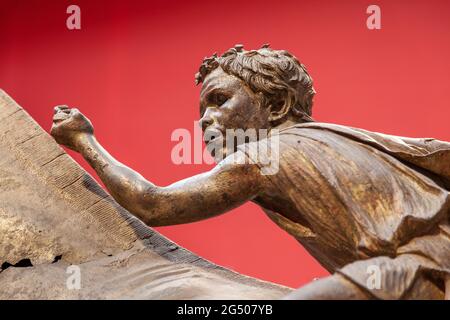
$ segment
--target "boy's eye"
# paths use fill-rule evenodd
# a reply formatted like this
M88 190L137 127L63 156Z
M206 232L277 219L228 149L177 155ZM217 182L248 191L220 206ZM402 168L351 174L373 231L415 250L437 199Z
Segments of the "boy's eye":
M219 106L223 105L228 99L228 97L223 94L222 94L218 93L220 94L215 94L213 98L213 103Z

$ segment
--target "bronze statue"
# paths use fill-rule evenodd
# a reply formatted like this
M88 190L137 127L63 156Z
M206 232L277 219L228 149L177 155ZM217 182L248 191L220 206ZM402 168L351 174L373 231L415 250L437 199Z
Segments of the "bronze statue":
M169 240L137 219L122 207L82 168L8 95L0 89L0 300L11 299L278 299L291 292L289 288L245 276L216 265L192 253Z
M273 221L297 239L332 275L303 287L286 297L294 299L437 299L450 298L450 143L431 139L417 139L392 136L339 125L316 122L311 118L314 93L313 83L305 67L293 55L283 50L274 50L265 45L257 50L245 50L240 44L219 56L205 58L196 77L197 83L202 83L200 98L201 125L204 131L225 134L225 130L268 130L269 136L262 138L258 135L254 141L242 141L230 149L223 137L206 140L216 158L220 152L224 158L210 171L164 187L156 186L115 159L97 142L91 122L77 110L62 106L56 107L52 134L56 141L82 154L97 173L117 202L150 226L163 226L197 221L221 214L248 201L256 202ZM271 157L276 156L279 169L272 174L261 174L264 160L256 150L273 141L277 147L271 149Z

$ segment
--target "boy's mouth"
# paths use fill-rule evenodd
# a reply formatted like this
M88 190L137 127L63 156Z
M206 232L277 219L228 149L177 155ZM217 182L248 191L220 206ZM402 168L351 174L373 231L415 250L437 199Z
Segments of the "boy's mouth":
M206 129L203 135L203 141L204 141L206 145L208 145L214 142L215 143L217 143L221 138L222 142L224 137L223 134L220 130L216 129Z

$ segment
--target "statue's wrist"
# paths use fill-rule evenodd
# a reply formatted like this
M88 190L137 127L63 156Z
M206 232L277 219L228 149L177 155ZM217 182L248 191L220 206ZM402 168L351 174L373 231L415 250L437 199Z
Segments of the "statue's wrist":
M77 134L74 140L74 147L75 145L77 151L81 153L88 147L91 146L95 138L93 133L83 132L81 132Z

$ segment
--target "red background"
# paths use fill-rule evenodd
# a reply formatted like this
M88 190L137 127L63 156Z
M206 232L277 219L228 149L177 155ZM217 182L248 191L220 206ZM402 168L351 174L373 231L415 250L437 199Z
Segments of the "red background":
M450 80L450 1L377 1L382 13L382 30L367 30L366 24L368 1L234 1L43 1L0 0L0 86L12 96L48 131L51 125L52 107L58 104L76 106L93 121L99 140L118 159L141 173L156 184L165 185L211 168L206 165L174 165L169 155L174 144L169 138L175 128L193 129L193 121L198 119L198 89L194 86L193 77L203 57L216 51L220 53L237 43L243 43L249 50L269 41L273 48L290 50L307 66L314 79L317 92L314 115L320 121L339 123L394 134L409 136L431 136L450 141ZM269 221L256 205L247 204L225 215L199 223L157 229L173 240L212 261L249 275L296 287L327 273L297 242ZM66 28L66 7L74 3L81 7L82 30L72 32ZM87 166L80 157L75 155L82 165Z

